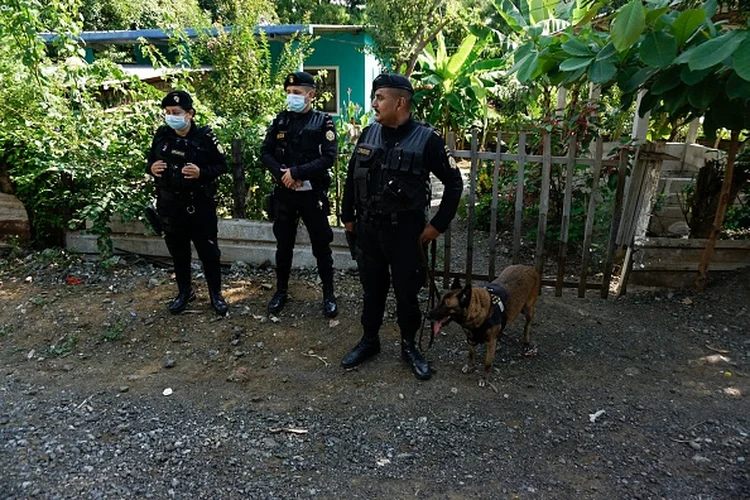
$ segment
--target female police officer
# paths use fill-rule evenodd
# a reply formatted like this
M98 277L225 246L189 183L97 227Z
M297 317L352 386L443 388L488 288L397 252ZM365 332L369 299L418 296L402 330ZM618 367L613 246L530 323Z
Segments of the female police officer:
M214 197L216 190L215 178L226 172L226 160L217 138L209 127L197 127L193 119L195 113L191 96L185 91L172 91L163 98L161 106L165 111L165 124L158 129L153 140L147 162L147 172L155 178L157 189L157 210L169 252L173 258L176 278L179 293L169 306L171 314L180 314L195 297L191 284L191 239L203 265L212 306L218 315L225 316L228 311L228 306L221 294L220 253L217 242L217 218Z

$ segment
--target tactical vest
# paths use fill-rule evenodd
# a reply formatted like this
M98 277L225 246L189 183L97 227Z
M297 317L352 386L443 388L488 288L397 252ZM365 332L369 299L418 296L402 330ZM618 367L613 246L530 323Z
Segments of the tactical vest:
M354 180L355 204L366 214L377 216L405 211L423 211L428 207L431 194L429 172L424 162L424 151L428 140L434 132L431 127L418 123L408 134L388 150L382 138L382 125L375 123L366 129L355 151Z
M276 132L276 142L277 148L275 154L277 161L290 167L304 164L319 158L322 156L321 146L324 139L325 113L312 109L310 118L301 130L291 130L293 123L290 116L290 112L281 112ZM330 176L327 171L318 178L310 179L314 189L319 190L327 190L330 184Z
M170 194L198 195L212 197L215 193L215 184L203 185L196 179L186 179L180 170L188 163L194 163L199 164L201 158L209 154L209 145L204 141L210 128L201 126L192 137L181 137L175 134L162 133L162 137L157 144L157 158L166 162L167 166L160 177L156 177L156 183L159 188Z

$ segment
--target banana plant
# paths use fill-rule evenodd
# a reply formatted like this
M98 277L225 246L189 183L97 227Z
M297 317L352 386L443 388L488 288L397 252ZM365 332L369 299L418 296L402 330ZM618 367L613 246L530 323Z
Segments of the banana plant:
M445 133L451 130L467 130L474 126L483 127L487 120L487 92L496 85L495 78L505 63L502 59L482 59L481 56L490 37L485 33L473 34L468 32L457 49L453 54L449 54L442 34L438 35L435 42L425 47L418 60L419 70L412 76L418 85L415 100L421 110L422 117Z

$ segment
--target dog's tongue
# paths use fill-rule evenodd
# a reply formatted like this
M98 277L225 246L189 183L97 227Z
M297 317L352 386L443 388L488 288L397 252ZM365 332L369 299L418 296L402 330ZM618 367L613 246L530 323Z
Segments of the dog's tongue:
M433 330L433 334L436 335L440 332L441 327L448 322L449 318L445 318L438 321L434 321L432 324Z

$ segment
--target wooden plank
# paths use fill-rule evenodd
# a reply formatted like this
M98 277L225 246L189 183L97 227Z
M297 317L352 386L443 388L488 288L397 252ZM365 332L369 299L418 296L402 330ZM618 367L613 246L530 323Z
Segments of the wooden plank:
M566 167L565 189L563 205L563 209L558 260L557 279L557 284L555 292L556 296L562 296L562 284L564 280L565 264L567 253L572 195L573 174L575 163L575 157L577 145L577 134L573 133L570 137L568 143L568 161Z
M640 269L634 264L630 273L667 272L688 272L694 275L699 269L699 262L691 262L683 263L669 263L658 265L648 265L645 269ZM717 271L733 271L745 268L750 266L750 261L745 262L720 262L711 264L711 269Z
M645 167L644 162L639 161L639 157L643 146L640 146L636 151L633 167L631 172L627 194L624 200L622 219L616 241L619 246L630 245L630 240L627 235L634 234L634 228L630 229L634 224L638 202L643 184Z
M487 275L481 274L472 274L471 278L472 282L489 282ZM548 278L543 278L541 281L541 287L556 287L556 279ZM573 289L578 287L579 285L577 281L567 281L563 283L563 287ZM590 282L586 284L587 289L598 289L602 286L600 282ZM451 272L450 277L454 278L465 279L467 275L463 272ZM448 286L443 289L448 289Z
M627 196L622 225L616 242L622 246L631 245L636 238L645 236L650 217L656 198L657 189L661 172L662 158L666 145L664 142L648 143L640 146L637 153L630 185Z
M477 155L478 151L478 129L472 128L471 146L472 156L471 161L469 197L467 223L467 243L466 280L470 282L473 271L473 238L475 213L476 191L477 176L479 160Z
M501 153L500 158L500 162L518 162L518 154L512 153ZM498 155L494 152L478 152L477 157L481 160L494 160ZM544 155L526 155L525 158L528 163L544 163ZM456 158L471 159L471 151L465 150L456 150L454 156ZM551 156L550 159L551 164L567 164L567 156ZM582 165L592 166L594 162L594 158L577 158L576 163ZM617 158L609 158L602 161L603 166L617 166Z
M493 167L493 179L492 190L491 213L489 241L489 255L488 274L491 282L495 278L496 260L496 247L497 219L499 170L500 162L496 156ZM501 132L497 132L497 156L501 153L502 136Z
M546 232L547 217L549 206L549 199L551 167L551 137L549 132L545 132L543 138L543 156L545 159L542 166L542 182L540 194L540 201L539 216L535 262L535 266L540 275L542 274L544 247L544 243Z
M246 218L246 186L244 168L242 157L242 151L243 141L240 139L233 139L231 144L232 152L232 165L233 187L233 207L232 214L234 218Z
M452 233L450 225L443 235L444 245L443 274L443 285L444 289L448 289L450 285L449 282L450 278L451 260L451 247ZM454 156L455 150L455 133L451 131L448 135L448 146Z
M620 154L618 172L618 179L617 183L609 241L606 253L603 275L603 280L601 286L600 296L604 299L608 297L615 251L617 247L616 241L620 226L620 222L623 214L622 206L623 202L624 187L626 180L628 161L628 151L621 147Z
M521 132L519 136L518 147L518 169L515 202L514 234L513 249L513 264L518 264L520 261L520 248L522 228L523 209L524 175L526 152L526 132Z
M678 248L695 249L704 250L708 240L703 238L699 239L665 238L647 238L640 241L637 248ZM718 240L716 246L718 248L750 249L750 240Z
M601 169L601 161L603 153L603 141L600 135L596 140L595 145L595 153L594 157L595 161L592 173L592 184L590 197L587 212L582 253L582 258L581 273L579 279L578 297L584 298L586 289L585 286L588 274L588 270L590 255L590 248L592 239L596 208L597 197L599 196L599 180Z

